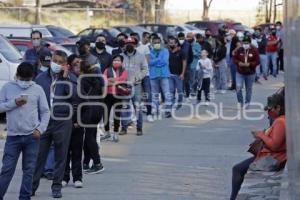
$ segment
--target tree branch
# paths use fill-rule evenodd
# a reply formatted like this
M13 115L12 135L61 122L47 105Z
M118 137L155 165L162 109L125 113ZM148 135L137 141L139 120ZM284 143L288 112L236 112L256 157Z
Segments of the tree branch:
M211 5L213 0L210 0L208 4L208 8L210 8Z

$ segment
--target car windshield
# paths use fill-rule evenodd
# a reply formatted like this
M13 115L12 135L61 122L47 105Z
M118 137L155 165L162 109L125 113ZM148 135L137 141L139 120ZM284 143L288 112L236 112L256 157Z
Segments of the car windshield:
M9 62L13 62L16 63L20 62L21 59L22 61L22 56L18 50L10 43L4 38L2 37L0 37L0 52Z
M118 30L114 28L110 28L109 30L108 28L108 32L114 37L118 37L116 36L121 32L119 31Z
M49 31L54 35L60 37L71 37L75 35L70 31L66 29L59 27L48 27Z
M199 30L193 26L189 24L186 24L182 26L186 27L185 28L191 31L195 30Z
M33 30L36 30L41 32L43 37L47 38L48 37L53 37L51 33L45 28L33 28Z

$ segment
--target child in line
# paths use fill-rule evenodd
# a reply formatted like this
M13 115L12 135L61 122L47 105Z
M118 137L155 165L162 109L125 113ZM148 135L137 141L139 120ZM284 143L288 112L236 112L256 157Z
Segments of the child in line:
M202 91L204 91L205 97L205 105L208 105L210 101L210 84L212 76L213 71L212 62L208 57L208 53L206 50L202 50L201 53L201 57L199 61L198 62L197 68L198 74L198 84L197 91L198 89L197 96L197 103L200 103L201 101Z

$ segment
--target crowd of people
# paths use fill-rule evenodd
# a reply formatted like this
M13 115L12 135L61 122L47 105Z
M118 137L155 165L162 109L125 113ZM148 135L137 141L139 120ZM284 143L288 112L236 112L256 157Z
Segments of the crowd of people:
M212 92L223 94L230 90L236 90L238 109L247 109L251 102L253 82L261 83L261 78L268 80L270 74L276 78L279 68L283 70L282 25L279 21L275 27L271 27L265 30L257 28L254 34L237 32L226 27L221 27L217 36L213 36L209 29L205 30L205 35L189 33L180 33L176 36L169 36L165 42L158 34L144 32L141 39L136 32L129 35L122 33L117 36L118 47L108 52L105 35L98 35L93 48L89 40L82 38L77 43L78 53L67 56L65 52L58 50L51 54L47 47L42 45L42 33L34 30L31 34L32 43L34 47L25 53L24 60L18 67L15 80L8 83L0 90L0 112L7 112L7 138L4 150L3 164L0 176L0 200L4 197L15 170L19 155L23 155L22 165L23 173L22 184L19 199L26 200L34 196L39 186L40 178L44 176L53 181L51 189L53 198L62 198L62 187L67 185L70 181L71 172L75 188L83 188L83 172L87 174L96 174L104 171L97 141L97 133L99 124L103 124L104 133L101 137L101 141L109 140L118 143L120 135L127 135L129 126L136 120L136 136L143 136L143 112L145 112L147 121L154 122L160 115L171 119L173 111L181 109L184 101L190 102L195 98L197 103L210 104ZM245 83L246 92L245 101L242 90Z

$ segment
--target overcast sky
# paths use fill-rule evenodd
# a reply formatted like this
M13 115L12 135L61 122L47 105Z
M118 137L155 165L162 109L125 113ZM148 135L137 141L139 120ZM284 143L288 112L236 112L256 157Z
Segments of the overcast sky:
M212 5L212 9L217 10L256 10L259 0L213 0ZM199 10L202 9L202 0L167 0L166 4L166 8L169 9L180 9L187 10L187 9L191 10L195 9Z

